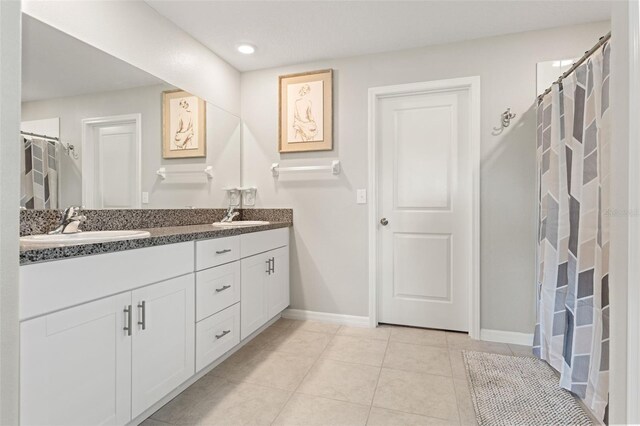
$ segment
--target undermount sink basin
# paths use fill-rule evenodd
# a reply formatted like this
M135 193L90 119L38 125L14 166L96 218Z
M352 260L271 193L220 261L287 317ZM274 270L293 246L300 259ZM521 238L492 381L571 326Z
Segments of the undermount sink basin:
M45 234L25 236L20 238L21 246L31 248L85 244L144 238L150 237L150 233L146 231L130 230L123 230L121 231L94 231L82 232L71 234Z
M269 224L269 222L267 221L244 221L240 220L242 221L222 222L215 222L212 224L213 226L228 227L239 227L256 226Z

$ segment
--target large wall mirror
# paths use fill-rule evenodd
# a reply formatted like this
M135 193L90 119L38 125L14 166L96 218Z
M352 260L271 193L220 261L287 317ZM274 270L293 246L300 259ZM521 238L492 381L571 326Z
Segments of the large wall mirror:
M23 148L21 159L21 207L35 209L59 209L74 205L90 208L220 208L228 204L223 188L240 186L240 118L214 105L198 100L197 93L188 94L164 81L29 16L23 15L22 109L20 144Z

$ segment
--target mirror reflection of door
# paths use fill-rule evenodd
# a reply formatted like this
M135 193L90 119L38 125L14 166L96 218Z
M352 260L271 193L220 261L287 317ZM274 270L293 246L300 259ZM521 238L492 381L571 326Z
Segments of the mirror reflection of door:
M83 142L83 204L86 208L111 209L140 208L140 152L141 148L140 131L140 114L133 115L83 120L84 131Z

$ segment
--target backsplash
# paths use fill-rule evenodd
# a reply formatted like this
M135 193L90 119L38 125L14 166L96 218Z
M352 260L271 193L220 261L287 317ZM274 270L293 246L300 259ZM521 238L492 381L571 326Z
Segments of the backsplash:
M79 211L88 219L80 226L83 231L112 230L125 230L206 224L220 221L224 216L226 209L139 209L107 210L88 210ZM46 233L56 228L62 218L62 210L33 210L29 209L20 211L20 236ZM293 222L293 213L291 209L237 209L241 213L235 220L259 220L285 222Z

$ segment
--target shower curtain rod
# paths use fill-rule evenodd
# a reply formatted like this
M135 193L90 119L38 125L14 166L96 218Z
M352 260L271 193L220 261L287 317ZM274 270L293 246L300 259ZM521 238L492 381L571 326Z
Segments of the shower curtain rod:
M28 132L22 131L20 133L23 135L31 136L55 141L60 142L60 139L57 137L52 137L35 133Z
M544 96L551 92L553 84L559 83L570 74L584 62L599 48L611 38L611 32L608 32L607 34L599 38L598 43L589 50L565 72L548 88L541 94L536 98L541 101Z

